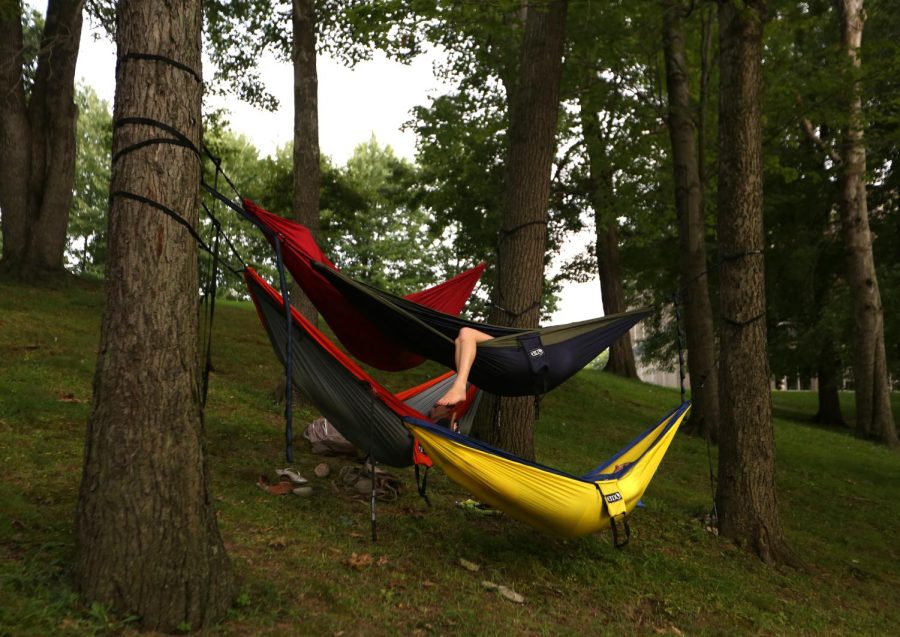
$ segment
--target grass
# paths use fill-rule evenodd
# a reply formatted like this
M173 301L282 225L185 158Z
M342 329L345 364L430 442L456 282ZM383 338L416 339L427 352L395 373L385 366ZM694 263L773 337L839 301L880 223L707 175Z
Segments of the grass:
M633 539L627 550L615 551L608 533L567 541L545 537L506 517L476 517L453 505L468 496L437 471L428 480L433 508L427 509L416 494L412 470L396 470L406 489L398 501L378 505L378 542L369 539L368 504L311 473L323 458L311 455L302 437L297 440L297 467L313 481L313 497L273 497L255 487L257 477L283 465L282 418L270 397L280 370L250 306L227 302L219 305L207 423L212 485L217 503L220 529L240 581L240 597L226 620L208 635L475 635L718 634L893 635L900 620L900 578L896 530L900 512L900 454L854 438L849 430L818 428L807 422L817 407L813 393L796 392L775 394L778 502L788 542L806 568L768 568L748 553L704 531L700 521L711 505L706 444L679 435L632 521ZM0 636L137 634L131 619L79 599L72 585L73 522L99 329L102 288L84 282L52 290L0 283ZM678 402L677 392L585 371L545 398L535 433L540 461L576 473L594 467ZM405 374L379 375L390 388L401 389L439 371L428 367ZM505 585L526 596L519 606L482 587L483 579ZM297 410L298 429L317 416L311 410ZM460 566L461 558L481 566L474 574ZM327 460L335 471L350 461ZM853 418L848 396L845 417Z

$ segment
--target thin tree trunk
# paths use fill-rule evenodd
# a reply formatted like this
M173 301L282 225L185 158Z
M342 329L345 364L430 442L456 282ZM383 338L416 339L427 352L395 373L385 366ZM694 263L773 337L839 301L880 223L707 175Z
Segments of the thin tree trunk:
M593 208L596 232L595 247L598 274L601 286L601 297L605 314L616 314L627 310L620 266L617 212L615 206L613 168L606 159L607 153L604 134L597 114L599 109L592 104L588 93L583 93L580 98L581 122L589 166L589 188L591 204ZM626 333L609 347L609 358L605 370L620 376L634 379L638 378L630 333Z
M75 141L77 110L74 100L74 76L80 41L83 0L49 0L34 84L26 104L23 76L21 2L17 12L5 11L0 14L0 122L0 202L2 209L3 252L0 271L27 278L63 272L68 217L71 204L75 165Z
M117 194L110 199L106 296L92 407L87 429L82 480L76 518L77 582L84 597L109 605L122 615L138 615L143 628L168 632L206 627L223 617L233 600L234 580L217 525L209 483L198 372L198 273L196 244L184 227L156 208ZM199 149L201 130L201 82L185 70L159 60L125 59L128 53L160 55L200 72L200 0L174 0L168 3L126 2L119 5L117 32L118 60L114 120L142 116L176 128ZM199 158L180 146L159 143L122 155L113 167L110 193L132 193L166 206L192 226L198 223ZM115 129L113 151L159 136L159 130L148 126L126 125Z
M308 228L318 242L320 233L320 156L318 122L318 105L315 22L315 0L293 0L292 20L293 30L292 55L294 86L293 190L293 212L295 220ZM290 286L290 302L315 326L318 322L318 313L313 303L297 284ZM276 381L272 394L275 403L280 404L285 401L288 380L283 376Z
M832 341L829 337L821 348L817 367L818 387L818 410L813 420L821 424L841 426L846 426L842 415L838 390L838 385L840 366L835 354Z
M693 406L688 430L716 441L718 434L719 408L718 381L715 366L715 340L707 274L705 210L703 192L704 188L700 175L694 124L690 100L690 78L686 55L680 3L669 0L664 5L663 29L668 98L668 125L672 148L676 208L679 222L681 285Z
M848 90L846 107L847 121L843 133L841 170L839 178L840 210L849 284L853 306L855 344L854 379L856 402L856 431L859 436L876 440L893 447L898 445L898 436L892 413L885 351L883 311L874 260L868 217L865 176L866 168L866 150L863 138L863 113L861 87L857 78L853 77ZM836 0L841 19L841 43L850 58L850 71L857 75L861 66L860 51L865 16L862 0Z
M765 314L760 86L763 26L765 2L748 0L736 7L736 0L730 0L719 4L720 52L720 85L718 231L721 260L721 355L720 374L721 408L719 471L717 497L718 522L721 535L751 547L767 564L789 559L777 506L775 483L775 449L770 397Z
M498 277L492 321L516 327L532 327L538 325L543 287L551 167L554 159L565 22L567 4L565 0L555 0L544 6L530 5L527 10L518 77L511 105L509 139L504 192L503 225L498 243ZM491 397L481 411L487 415L476 423L476 436L524 458L534 459L533 430L533 400L528 397L503 398Z
M320 192L320 150L319 146L315 16L315 0L293 0L293 39L292 56L294 80L294 120L293 175L294 188L293 203L295 219L309 229L315 239L319 240ZM303 315L316 325L318 313L312 303L298 287L294 286L294 300Z
M599 224L597 228L596 251L604 314L615 314L627 311L620 265L619 252L618 224L616 220L611 220L602 231ZM632 341L630 333L626 332L610 346L608 362L604 370L625 378L638 379ZM595 217L598 221L595 207Z

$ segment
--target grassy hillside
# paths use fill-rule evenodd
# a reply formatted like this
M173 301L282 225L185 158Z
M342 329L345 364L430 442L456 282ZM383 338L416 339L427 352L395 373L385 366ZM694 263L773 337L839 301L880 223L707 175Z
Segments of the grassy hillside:
M271 496L255 486L260 473L271 477L283 465L282 418L270 395L280 371L253 310L235 302L217 310L213 373L206 422L213 485L221 532L241 581L240 596L230 618L209 635L415 635L780 634L895 634L900 617L900 550L896 540L900 513L900 455L856 439L846 430L816 428L805 422L815 409L815 396L799 393L776 396L779 504L788 539L805 568L767 568L754 557L705 531L700 521L711 502L706 444L684 436L677 437L632 522L632 543L623 551L615 550L607 533L568 542L545 537L508 518L477 516L454 506L468 496L437 471L430 478L431 509L417 496L412 470L395 470L406 489L396 502L378 504L379 542L369 541L368 504L331 480L345 461L327 460L335 471L329 479L315 479L311 469L324 459L310 453L303 438L297 439L297 467L313 481L313 497ZM83 605L71 587L73 513L80 476L84 426L89 413L102 298L101 287L79 283L68 289L46 290L0 282L0 636L130 634L129 622L98 605ZM596 465L679 402L676 392L586 371L544 399L535 439L540 461L578 474ZM395 390L412 385L439 371L435 367L378 377ZM525 596L520 606L482 587L483 579L508 586ZM298 430L316 414L302 408L297 415ZM462 568L460 558L479 565L478 573Z

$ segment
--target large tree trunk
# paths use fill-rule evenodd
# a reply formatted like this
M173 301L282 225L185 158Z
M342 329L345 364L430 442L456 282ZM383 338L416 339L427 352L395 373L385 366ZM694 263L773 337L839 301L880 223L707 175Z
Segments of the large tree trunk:
M234 596L234 578L217 526L209 484L198 373L198 271L196 243L184 227L156 208L121 195L129 192L166 206L195 228L198 222L199 157L181 146L158 143L120 156L112 170L106 299L94 386L93 405L87 428L83 473L76 519L78 585L85 598L107 604L124 615L138 615L143 628L168 632L208 626L224 615ZM199 148L201 132L200 81L182 69L160 60L122 59L129 53L160 55L200 71L200 0L172 0L168 2L124 2L119 5L117 32L118 58L115 118L144 117L172 126ZM125 124L114 131L114 152L160 135L158 128Z
M776 501L774 434L771 413L765 311L760 86L764 0L728 1L719 4L720 52L720 86L718 231L721 261L721 343L720 372L721 406L719 471L717 497L718 522L721 535L752 547L763 560L772 564L788 557Z
M518 79L511 104L509 142L504 189L503 225L498 245L498 283L495 293L495 307L491 317L493 322L516 327L532 327L538 325L543 287L551 168L554 159L565 21L567 5L566 0L554 0L545 7L532 5L527 10ZM491 397L481 409L486 416L478 420L475 435L524 458L534 459L533 428L533 400L529 397L501 398Z
M855 358L853 370L856 401L856 428L858 436L874 439L893 447L899 443L891 408L884 338L883 310L874 261L868 217L865 179L866 165L866 151L863 139L863 119L861 89L857 77L852 77L845 92L847 121L843 133L841 170L839 179L841 220L846 256L847 270L853 307L855 344ZM861 66L860 51L864 21L863 0L837 0L841 21L842 45L850 58L850 71L857 75Z
M23 84L21 3L17 12L0 11L0 140L0 207L2 211L3 250L0 271L27 278L63 272L68 217L71 204L75 165L75 137L77 110L74 101L74 76L80 41L83 0L49 0L35 78L27 103Z
M293 0L293 42L292 53L294 85L293 203L295 219L309 229L315 239L319 239L320 173L320 150L319 146L315 16L315 0ZM295 303L305 317L315 324L317 319L316 309L306 295L295 286Z
M589 188L591 204L593 208L596 232L595 253L601 288L601 297L605 314L615 314L627 311L620 266L617 212L615 205L613 177L613 168L607 160L608 153L606 147L604 134L598 118L598 110L585 90L580 97L581 123L589 167ZM605 370L627 378L638 379L630 333L626 333L609 347L609 358Z
M668 125L672 148L676 207L679 223L681 284L692 398L693 405L688 430L716 441L718 434L719 410L718 382L715 367L715 340L707 274L704 187L700 177L698 156L690 97L690 78L685 49L681 5L676 1L668 1L664 6L663 29L668 97Z

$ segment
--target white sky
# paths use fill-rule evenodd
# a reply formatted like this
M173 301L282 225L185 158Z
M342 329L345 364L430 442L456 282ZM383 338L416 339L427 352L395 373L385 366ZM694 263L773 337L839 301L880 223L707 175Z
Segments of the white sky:
M443 86L432 73L433 57L421 57L406 65L380 58L349 69L330 59L320 56L317 61L319 96L320 150L338 165L344 165L356 146L367 141L373 134L380 144L391 146L396 155L415 161L415 134L400 129L409 120L413 106L427 103L428 95L439 95ZM231 113L231 129L248 136L264 157L291 139L293 124L293 83L291 65L266 58L259 67L267 88L281 101L277 112L259 111L231 97L212 105L226 107ZM92 86L101 98L113 104L115 83L115 45L103 37L87 19L84 26L75 80ZM588 319L602 314L599 280L581 284L569 284L562 292L559 311L552 316L553 324ZM578 253L590 239L590 233L583 233L565 245L561 257L571 257Z

